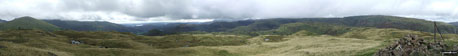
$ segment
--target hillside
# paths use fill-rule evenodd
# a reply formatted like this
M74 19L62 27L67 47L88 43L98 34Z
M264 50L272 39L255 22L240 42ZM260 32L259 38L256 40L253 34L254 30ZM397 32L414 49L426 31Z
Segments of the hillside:
M458 25L458 22L451 22L448 24L457 25Z
M269 32L274 31L280 28L296 28L296 30L292 29L285 29L287 30L296 32L298 28L299 29L302 29L309 28L309 26L295 26L290 24L296 24L300 23L302 24L309 25L313 24L315 25L311 27L324 27L330 25L344 27L364 27L387 28L391 28L411 30L427 32L432 32L433 26L432 27L433 23L434 22L425 20L413 18L398 17L394 16L372 15L367 15L363 16L353 16L341 18L278 18L272 19L250 20L243 21L225 22L215 22L208 24L202 24L198 25L192 24L186 24L173 27L167 29L182 30L186 30L181 32L199 31L206 32L220 32L240 34L258 35L262 34L261 35ZM454 33L454 29L457 28L452 25L441 22L438 22L438 26L442 31L444 33ZM178 32L176 31L170 31L164 30L167 32ZM308 29L311 30L315 30L313 29ZM292 33L294 32L290 32L288 33Z
M108 22L98 21L71 21L55 20L42 20L44 21L57 26L62 28L65 29L75 30L80 31L111 31L128 32L132 32L134 33L139 32L141 31L133 28L126 27L118 24Z
M255 31L259 31L270 30L280 28L283 28L279 26L290 24L290 23L301 22L307 23L314 22L321 23L319 24L314 24L317 26L327 26L327 24L342 26L355 27L367 27L386 28L393 28L411 30L428 32L432 32L433 26L433 22L420 19L390 16L374 15L370 15L366 16L355 16L340 18L310 18L290 19L280 19L264 20L266 21L260 20L255 23L251 24L247 26L242 26L231 30L240 31L250 31L248 32ZM457 28L452 25L440 22L438 22L438 27L445 33L453 33L453 28Z
M142 31L146 31L144 32L154 29L166 30L173 31L171 29L175 28L176 26L185 24L192 25L194 24L190 23L150 23L148 24L143 24L140 26L129 26L132 28L138 29Z
M369 27L386 28L392 28L403 29L419 31L432 32L433 27L433 23L434 22L421 19L411 18L399 17L393 16L375 15L371 15L367 16L360 16L346 17L343 19L337 21L341 21L339 23L345 24L346 25L359 27L360 26L365 27ZM453 25L441 22L437 22L440 29L444 31L441 32L448 33L453 33L453 31L456 27L453 26Z
M17 18L11 21L5 22L7 23L2 23L0 24L0 28L1 30L16 29L39 29L48 31L52 31L61 30L59 27L52 24L50 24L46 22L39 20L36 19L31 17L25 16L27 17L23 17Z
M390 46L390 43L394 43L406 35L417 35L422 38L424 42L432 42L433 34L428 31L431 23L424 23L430 21L407 18L388 16L353 16L355 17L335 18L301 18L295 19L291 18L277 19L254 20L225 22L217 22L202 24L176 24L175 27L167 28L163 28L167 31L176 33L157 36L143 36L125 32L89 30L88 31L82 30L77 31L71 30L48 31L44 30L28 29L22 29L0 30L0 56L367 56L374 55L379 49ZM57 24L61 24L67 26L90 27L85 24L92 24L97 25L100 23L104 26L114 24L102 24L102 22L95 23L77 22L49 21ZM443 34L445 42L442 43L452 46L458 46L458 35L454 34ZM28 17L22 17L6 23L13 23L20 24L16 22L18 21L22 23L30 21L37 21L41 23L47 23ZM449 27L449 24L439 23L440 27ZM158 29L151 32L158 32Z
M453 25L457 27L458 27L458 22L450 22L449 24Z
M350 31L337 36L329 35L309 35L307 31L302 31L288 35L262 35L253 37L242 35L235 35L203 34L181 34L162 36L138 36L133 34L118 32L100 32L78 31L63 31L49 32L38 30L12 30L0 31L0 56L19 56L23 55L28 56L46 56L50 55L65 56L198 56L264 56L268 55L275 56L333 56L337 55L342 56L366 56L374 54L378 50L388 45L387 43L392 43L403 36L409 34L418 35L430 41L433 38L431 33L407 30L391 29L365 28L351 28ZM456 45L458 39L455 34L445 34L446 43Z

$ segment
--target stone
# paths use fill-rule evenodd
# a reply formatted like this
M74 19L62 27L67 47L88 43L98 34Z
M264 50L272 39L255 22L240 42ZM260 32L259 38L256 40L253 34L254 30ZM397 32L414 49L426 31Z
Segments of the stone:
M439 52L434 50L444 50L443 49L446 45L438 43L429 43L423 40L423 38L421 38L415 35L410 35L410 34L402 38L389 46L383 49L381 49L372 56L407 56L420 55L434 56L436 55L441 53ZM430 47L431 49L429 49ZM431 50L432 48L433 50Z
M268 41L271 40L267 38L265 39L264 40L264 41Z
M71 40L71 43L74 44L81 44L81 42L76 40Z

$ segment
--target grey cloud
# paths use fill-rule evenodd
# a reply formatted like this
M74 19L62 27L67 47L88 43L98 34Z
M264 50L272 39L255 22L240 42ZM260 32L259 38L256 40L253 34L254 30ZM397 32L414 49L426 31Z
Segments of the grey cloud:
M72 10L95 11L113 11L122 12L129 15L143 18L163 16L167 16L173 18L194 18L198 17L205 18L235 18L252 17L252 16L257 9L253 2L242 0L139 0L135 1L115 0L63 0L63 4L66 6L62 6L63 10L68 10L72 11Z
M5 9L0 9L0 18L11 18L23 16L31 16L41 18L53 18L75 20L95 20L108 21L112 20L117 21L141 21L153 19L207 19L235 19L258 18L287 18L310 17L338 17L360 15L370 15L374 14L381 15L409 15L406 17L412 17L411 15L419 16L418 17L432 20L436 20L428 17L420 17L423 16L439 16L438 20L445 20L443 19L458 21L458 15L458 1L454 0L2 0L0 3L0 8L7 8Z

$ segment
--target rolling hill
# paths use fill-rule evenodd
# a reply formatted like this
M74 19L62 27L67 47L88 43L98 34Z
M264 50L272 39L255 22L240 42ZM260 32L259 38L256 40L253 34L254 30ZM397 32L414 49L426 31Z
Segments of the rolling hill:
M167 29L182 30L186 30L181 32L201 31L204 32L219 32L232 33L243 34L256 35L268 33L270 34L275 33L274 31L280 28L296 28L294 29L287 29L283 31L294 31L289 33L292 33L297 32L298 28L299 29L320 30L316 28L314 29L308 29L311 27L318 27L325 28L330 25L336 26L347 27L364 27L387 28L392 28L410 30L420 31L427 32L432 32L433 30L433 21L429 21L420 19L412 18L399 17L395 16L373 15L365 15L361 16L354 16L339 18L276 18L272 19L250 20L243 21L225 22L215 22L208 24L202 24L198 25L192 24L186 24L173 27ZM454 33L454 29L457 28L452 25L441 22L438 22L438 26L442 31L444 33ZM165 32L178 32L176 31L169 31L165 30ZM312 26L301 26L303 25L314 25ZM337 31L338 32L346 32L344 31ZM334 27L336 31L337 29L337 28ZM294 24L299 24L297 25L292 25ZM335 34L330 34L333 35Z
M126 27L125 26L113 23L101 21L72 21L56 20L42 20L49 23L60 27L64 29L74 30L81 31L110 31L127 32L131 32L135 33L137 32L141 32L141 31L134 28Z
M27 17L23 17L17 18L11 21L9 21L5 23L1 23L0 25L0 29L2 30L17 29L39 29L49 31L54 31L61 30L60 27L56 26L52 24L50 24L46 22L39 20L36 19L31 17L25 16Z
M51 32L39 30L10 30L0 31L0 55L3 56L70 56L270 56L330 56L369 56L373 54L378 50L388 45L387 43L393 43L406 34L414 34L429 40L425 41L431 41L432 37L432 33L408 30L404 30L389 28L385 29L375 28L370 28L358 27L340 35L308 35L306 30L288 35L270 35L248 36L244 35L216 34L180 34L161 36L140 36L133 34L118 32L102 32L80 31L59 31ZM456 44L458 39L456 34L445 34L447 41L444 43L451 44ZM71 42L74 41L82 42L77 44Z
M254 20L226 22L216 22L205 24L178 24L173 27L163 29L172 29L169 31L182 31L184 32L160 36L148 36L136 35L131 33L106 31L90 30L74 31L70 30L50 31L37 30L33 29L29 30L0 30L0 56L369 56L375 54L380 49L389 45L397 41L404 36L410 34L416 35L425 39L424 41L432 42L433 34L427 31L430 27L431 21L421 20L410 18L406 18L390 16L353 16L355 17L335 18L292 18L276 19ZM39 24L43 24L39 26L48 26L53 24L45 24L41 21L28 17L16 19L7 23L19 25L25 22ZM453 46L457 45L458 41L457 34L443 34L445 40L444 43ZM81 22L72 23L57 21L53 21L63 25L74 26L82 25L81 27L87 27ZM450 24L439 23L440 27L450 27ZM207 31L202 33L196 33L191 31ZM414 28L421 26L425 28ZM96 25L99 23L90 23ZM110 24L102 24L105 25L112 25ZM38 23L33 21L38 21Z
M349 26L362 27L367 27L386 28L392 28L403 29L419 31L432 32L434 27L433 26L433 21L429 21L421 19L411 18L399 17L393 16L375 15L371 15L369 16L361 16L345 17L345 18L340 20L341 23ZM437 22L438 27L442 30L444 30L441 32L449 33L453 33L453 31L452 30L456 28L453 25L442 22Z

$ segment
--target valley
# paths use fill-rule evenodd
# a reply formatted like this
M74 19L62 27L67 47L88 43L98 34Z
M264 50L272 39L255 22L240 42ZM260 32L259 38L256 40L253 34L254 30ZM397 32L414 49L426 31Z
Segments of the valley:
M31 17L22 17L8 22L0 23L0 56L369 56L373 55L380 49L388 46L409 34L416 35L431 43L434 35L432 21L420 20L421 19L377 15L370 15L368 16L359 16L340 18L307 18L277 19L248 20L225 22L212 22L195 24L193 23L188 24L184 23L172 23L169 25L156 25L156 27L138 26L139 27L146 27L143 30L134 26L128 26L106 22L82 22L76 21L42 20L37 20ZM448 45L457 45L458 39L454 30L456 27L450 24L439 22L438 27L442 30L445 41L443 42ZM156 28L156 30L151 30L145 31L146 28ZM142 32L148 34L138 34Z

